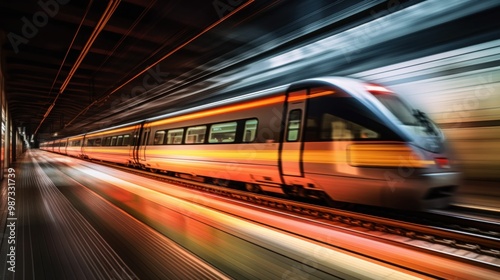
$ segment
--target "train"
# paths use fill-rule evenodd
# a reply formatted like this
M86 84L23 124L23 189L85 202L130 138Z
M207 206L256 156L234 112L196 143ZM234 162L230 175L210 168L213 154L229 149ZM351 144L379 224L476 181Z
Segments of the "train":
M274 193L291 198L312 198L335 203L357 204L418 211L446 207L452 203L461 180L461 172L453 158L454 154L439 127L423 112L407 103L402 96L382 85L348 77L327 76L309 79L250 93L156 117L64 138L41 142L40 149L76 157L111 162L228 187L237 186L252 192Z

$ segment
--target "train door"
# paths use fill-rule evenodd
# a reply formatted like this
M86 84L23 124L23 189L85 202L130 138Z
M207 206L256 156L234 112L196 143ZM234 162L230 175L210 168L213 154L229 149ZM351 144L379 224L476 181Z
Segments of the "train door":
M81 141L80 146L81 144L80 149L80 157L85 158L86 158L85 144L86 138L87 135L84 135Z
M303 127L307 96L307 88L302 90L287 92L287 109L285 122L283 142L280 153L281 153L281 171L284 176L303 176L302 155L303 148L302 141L302 137L304 129Z
M143 128L143 124L138 124L134 129L132 135L132 139L131 144L129 150L129 155L131 162L135 165L139 165L139 152L142 135Z
M146 148L149 142L149 140L151 129L148 127L144 126L143 129L141 140L141 142L139 146L139 160L142 161L146 161Z

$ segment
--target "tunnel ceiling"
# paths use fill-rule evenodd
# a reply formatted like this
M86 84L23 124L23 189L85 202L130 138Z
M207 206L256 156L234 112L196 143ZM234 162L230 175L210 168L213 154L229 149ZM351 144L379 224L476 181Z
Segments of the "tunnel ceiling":
M42 139L51 138L57 131L58 137L82 133L112 125L133 121L190 106L190 102L208 100L210 91L198 90L210 88L214 91L224 87L223 83L215 85L208 79L214 72L235 71L254 56L260 56L272 50L279 52L280 42L298 30L313 26L338 29L362 20L373 18L373 12L389 8L390 1L262 1L207 0L184 1L134 0L112 1L72 1L64 0L10 1L2 0L0 23L2 46L2 67L5 80L4 86L13 123ZM186 85L190 87L191 95L175 96ZM326 18L331 18L326 27L314 23ZM338 14L338 20L332 17Z

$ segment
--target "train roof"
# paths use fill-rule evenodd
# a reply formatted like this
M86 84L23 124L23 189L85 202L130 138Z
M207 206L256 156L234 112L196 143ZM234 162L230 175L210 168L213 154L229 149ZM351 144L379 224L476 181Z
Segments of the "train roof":
M287 90L291 90L309 87L334 85L347 90L352 94L351 88L358 87L365 82L361 80L346 77L332 76L323 76L325 77L320 77L302 80L284 85L258 91L236 96L221 100L170 113L164 114L159 116L140 120L119 125L113 126L90 132L83 133L62 138L61 139L78 137L122 128L126 129L132 126L138 125L144 122L151 122L174 117L197 112L226 105L235 104L246 101L282 94ZM356 96L359 98L363 96Z

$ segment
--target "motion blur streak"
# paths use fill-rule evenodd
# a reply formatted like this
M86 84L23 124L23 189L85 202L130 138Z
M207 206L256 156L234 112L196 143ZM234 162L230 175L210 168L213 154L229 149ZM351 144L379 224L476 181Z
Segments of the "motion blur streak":
M108 134L130 130L130 127L128 126L124 127L122 127L111 130L108 130L104 132L101 132L93 133L92 136L97 136L101 135Z
M348 147L348 156L350 164L354 166L381 166L404 167L409 167L422 168L428 165L434 164L434 161L424 160L419 157L410 147L400 144L353 144Z
M331 90L326 90L328 91L322 91L308 95L304 94L293 96L289 97L288 100L290 102L300 101L304 100L308 98L313 98L327 95L334 94L335 92Z
M465 179L500 180L500 122L500 40L487 42L400 63L361 72L354 76L360 78L374 80L389 85L393 89L403 95L410 103L427 108L430 115L442 128L456 152L458 160L463 167Z
M250 102L233 106L229 106L207 111L202 111L204 112L190 114L183 116L175 117L164 120L157 121L151 123L152 126L159 125L183 121L196 119L200 118L207 117L219 114L224 114L232 112L236 112L249 109L255 109L267 105L280 103L284 101L284 96L277 96L279 97L274 97L262 100Z
M252 63L240 70L237 74L226 77L224 81L235 86L227 88L230 90L255 84L274 78L278 79L291 74L297 79L334 73L358 75L359 69L373 69L380 63L373 57L369 60L363 60L362 66L357 64L359 58L363 58L367 54L374 56L386 57L394 49L381 49L377 44L393 41L397 43L399 38L472 14L498 5L498 1L484 1L472 3L468 1L446 1L433 0L420 3L339 33L334 34L327 37L269 58ZM297 31L296 36L306 35ZM353 66L346 65L345 62L352 63ZM243 82L235 82L243 78ZM394 58L389 56L389 61Z
M496 24L480 28L473 34L449 36L450 28L460 29L461 25L454 26L455 23L466 25L465 19L498 7L499 1L444 1L432 0L414 4L360 25L319 39L260 60L249 63L234 73L217 76L209 81L208 90L226 85L224 92L213 92L213 95L222 95L226 92L236 92L244 88L255 87L264 81L275 80L287 81L329 74L347 75L381 83L402 94L418 107L429 108L430 115L442 127L457 152L458 159L463 168L465 179L487 179L500 180L500 150L498 118L500 114L499 45L498 36L491 35L499 30ZM331 24L332 20L325 18L302 30L297 30L289 40L296 39L315 29ZM166 98L164 102L190 96L197 88L193 88L180 91ZM280 38L265 44L270 48L288 42ZM435 38L444 36L449 40L444 42ZM432 39L433 44L426 44L425 39ZM472 22L463 29L472 29Z
M336 276L360 278L393 279L427 279L429 278L414 273L410 274L403 272L403 270L377 263L349 254L313 243L297 237L278 231L217 211L164 194L130 182L126 179L121 179L87 167L79 167L78 170L98 179L110 183L124 191L109 193L117 197L131 197L120 194L129 192L142 197L149 201L181 213L191 213L189 218L209 221L212 226L223 227L225 231L234 232L263 246L268 249L302 261L304 266L312 266L304 271L315 270L324 271ZM185 217L181 219L168 219L172 224L163 226L182 228L189 224ZM210 236L211 232L198 232L199 236L214 243L219 243L216 236ZM281 267L285 271L281 277L294 276L300 269ZM149 207L143 204L133 206L137 212L147 213ZM271 270L274 264L269 263L261 265ZM145 180L146 186L149 180ZM169 193L175 191L169 189ZM250 251L245 254L252 254ZM134 178L132 174L130 179Z

